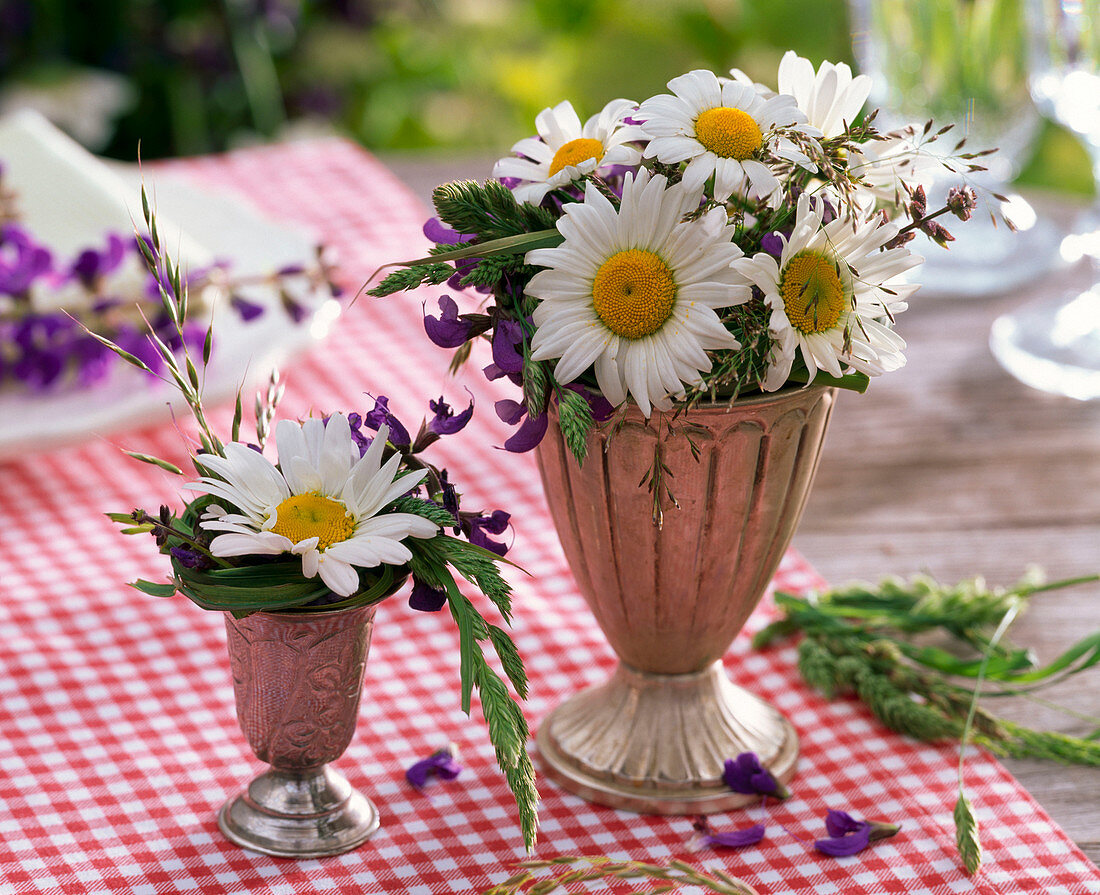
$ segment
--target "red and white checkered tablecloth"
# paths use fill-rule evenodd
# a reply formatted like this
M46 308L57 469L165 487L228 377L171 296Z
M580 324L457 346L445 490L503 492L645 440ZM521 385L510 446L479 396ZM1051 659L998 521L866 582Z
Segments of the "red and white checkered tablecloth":
M399 596L381 609L375 630L357 736L337 767L381 806L384 826L366 845L342 857L300 862L270 858L231 846L216 829L216 809L261 769L237 727L221 617L184 601L147 598L124 586L136 577L163 578L166 565L147 538L123 538L102 513L158 505L175 492L174 477L125 458L113 444L102 440L0 467L0 893L413 893L477 893L511 875L510 865L524 856L516 815L480 721L466 719L457 708L456 635L448 617L409 611ZM755 654L741 635L725 660L731 677L778 704L799 730L804 753L791 801L773 810L769 835L759 846L725 854L693 848L690 819L640 816L591 805L540 779L542 829L536 855L583 854L720 866L766 893L1100 893L1100 873L997 762L975 748L968 757L968 785L982 826L987 866L973 881L962 872L953 843L956 751L911 742L887 732L856 702L827 703L800 683L791 647ZM510 510L516 528L513 558L533 576L515 575L516 638L532 679L529 717L534 725L563 697L606 676L614 660L570 578L544 504L532 457L497 452L509 431L491 411L503 393L473 370L457 383L445 375L450 353L434 348L421 331L421 305L441 290L422 295L358 300L325 343L289 369L284 414L372 407L364 392L389 395L396 413L414 423L438 394L463 405L468 387L479 408L467 430L438 444L437 456L464 486L470 505ZM341 253L344 281L354 289L379 263L422 254L424 209L380 164L349 143L326 139L175 163L173 169L208 187L240 192L274 218L312 226ZM826 859L794 837L819 838L828 806L902 823L901 834L852 858ZM466 770L457 780L419 793L404 782L404 768L451 740L458 744ZM174 426L162 425L114 441L183 463L187 453ZM819 584L813 571L791 553L776 580L788 590ZM719 828L749 825L757 815L741 812L713 818ZM749 625L755 629L769 613L765 605Z

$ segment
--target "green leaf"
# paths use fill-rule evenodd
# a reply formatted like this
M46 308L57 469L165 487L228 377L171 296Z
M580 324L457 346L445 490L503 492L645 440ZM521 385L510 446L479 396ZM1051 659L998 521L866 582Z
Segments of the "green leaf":
M1081 671L1100 663L1100 630L1079 641L1045 666L1029 673L1013 675L1010 680L1017 683L1031 682L1044 680L1075 665L1074 672Z
M123 453L132 458L141 462L156 466L174 474L181 475L183 474L182 470L177 466L167 461L146 454L124 450Z
M139 579L130 583L129 586L151 596L166 598L174 596L177 590L175 583L157 583L142 579Z
M443 568L443 584L448 596L448 605L459 630L460 646L460 671L461 707L464 714L470 715L476 662L475 653L480 654L473 637L473 625L470 613L471 606L459 591L453 577Z
M982 849L980 841L978 824L974 815L971 804L967 798L960 792L953 811L956 830L956 842L960 856L967 871L972 876L978 872L982 863Z
M839 377L832 376L818 369L813 381L816 384L841 388L859 393L865 393L871 380L865 373L855 372ZM809 382L809 376L807 371L803 369L793 369L788 378L788 382L805 383Z

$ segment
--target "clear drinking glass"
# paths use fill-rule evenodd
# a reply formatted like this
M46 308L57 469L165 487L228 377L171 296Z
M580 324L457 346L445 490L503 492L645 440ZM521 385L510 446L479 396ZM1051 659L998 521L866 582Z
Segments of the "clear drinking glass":
M991 329L990 346L999 362L1018 379L1035 388L1084 400L1100 398L1100 213L1097 205L1084 233L1073 239L1079 248L1093 257L1093 287L1085 292L1040 297L997 319ZM1043 111L1079 135L1090 153L1095 180L1100 184L1100 0L1030 0L1032 87L1033 98Z
M1038 131L1039 117L1029 93L1027 58L1028 35L1023 0L850 0L854 48L862 70L872 76L876 87L870 101L880 109L877 124L884 130L934 119L937 125L955 122L953 131L928 147L930 152L949 153L963 135L969 151L995 147L998 152L982 161L990 170L966 175L978 191L980 205L966 227L952 228L956 239L948 253L930 249L920 273L922 295L979 296L1003 292L1042 275L1055 263L1059 235L1050 223L1039 219L1025 199L1014 194L1007 209L991 193L1006 194ZM950 187L958 185L959 176L944 172L928 186L930 207L938 207ZM1010 216L1019 232L992 223L990 213Z

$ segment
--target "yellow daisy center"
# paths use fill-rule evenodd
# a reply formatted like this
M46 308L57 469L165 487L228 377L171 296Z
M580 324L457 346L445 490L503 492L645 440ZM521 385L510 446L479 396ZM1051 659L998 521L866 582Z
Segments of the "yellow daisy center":
M296 544L311 537L319 537L317 549L323 551L333 544L349 539L354 532L355 522L341 503L315 493L306 493L292 496L277 505L277 520L271 531L286 537Z
M805 334L821 333L835 327L846 304L844 288L835 262L813 251L802 251L789 260L781 275L779 287L788 319L793 327Z
M577 138L562 145L556 152L551 162L549 172L551 177L566 167L571 166L576 166L590 159L600 160L605 152L601 140L590 138Z
M603 323L614 333L629 339L638 339L658 331L672 314L676 303L677 289L672 272L667 265L656 253L645 250L631 249L618 252L606 260L597 271L592 288L594 310Z
M763 140L761 129L752 117L741 109L726 107L719 107L702 112L695 121L695 138L707 149L721 157L742 160L749 158L761 147Z

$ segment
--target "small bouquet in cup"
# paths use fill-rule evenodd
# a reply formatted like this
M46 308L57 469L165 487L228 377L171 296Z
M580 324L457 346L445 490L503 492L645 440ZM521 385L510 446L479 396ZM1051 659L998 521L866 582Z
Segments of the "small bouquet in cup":
M202 373L213 339L212 324L202 341L201 359L192 358L188 339L169 344L151 330L148 337L158 356L158 370L103 335L89 334L128 364L175 383L197 422L199 445L190 458L195 474L181 486L191 494L179 512L168 507L109 514L129 534L150 534L170 561L169 582L134 581L133 587L152 596L169 597L179 592L203 609L225 611L240 619L252 613L334 612L380 602L412 579L411 608L430 612L447 606L460 632L461 705L468 715L476 687L498 761L515 796L525 843L533 844L537 825L535 775L525 746L529 731L521 709L484 653L483 644L489 643L514 691L523 699L528 688L523 663L507 631L485 619L455 581L463 578L484 593L507 623L511 616L511 589L499 571L507 545L488 536L504 532L509 516L499 509L490 514L462 510L460 493L446 472L423 458L422 453L441 438L462 430L473 414L473 403L457 414L442 398L429 404L431 414L413 437L381 395L367 413L335 412L302 420L274 420L282 390L276 374L256 401L254 437L247 440L242 433L243 405L239 392L228 441L214 431L202 402ZM187 316L187 284L161 249L143 190L143 205L152 238L138 242L147 264L156 275L163 314L181 331ZM136 459L185 477L179 466L151 456L128 452ZM275 459L266 457L274 441Z

